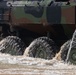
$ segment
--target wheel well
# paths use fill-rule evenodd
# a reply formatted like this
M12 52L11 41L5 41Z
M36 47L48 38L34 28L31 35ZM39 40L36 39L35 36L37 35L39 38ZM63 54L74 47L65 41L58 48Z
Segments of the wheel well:
M9 24L0 24L0 36L4 37L3 38L9 35L10 28Z

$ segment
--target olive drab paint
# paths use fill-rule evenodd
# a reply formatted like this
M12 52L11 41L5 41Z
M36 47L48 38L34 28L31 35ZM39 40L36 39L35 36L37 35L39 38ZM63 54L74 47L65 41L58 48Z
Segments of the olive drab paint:
M60 32L57 30L61 30L61 32L69 37L74 32L75 28L76 20L75 21L76 14L75 16L76 11L75 13L76 9L76 3L73 1L71 1L70 5L66 5L66 2L57 2L50 0L3 0L1 1L0 2L0 9L3 9L1 10L0 11L0 22L5 22L13 26L22 26L26 28L31 30L31 28L34 32L35 31L39 28L36 28L37 27L41 28L40 27L41 25L44 26L42 25L46 26L50 26L50 28L51 29L47 30L45 27L45 31L46 30L52 32L55 36L55 33L57 37L57 33L58 31L58 36ZM42 30L41 31L44 30L44 27ZM41 30L39 29L38 31L40 31ZM33 29L35 28L35 30ZM56 27L57 26L59 27Z

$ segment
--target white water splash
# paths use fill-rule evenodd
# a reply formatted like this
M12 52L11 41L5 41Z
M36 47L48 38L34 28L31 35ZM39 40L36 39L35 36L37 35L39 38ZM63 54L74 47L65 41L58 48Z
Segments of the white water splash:
M0 74L23 74L28 75L26 74L31 75L76 75L76 71L75 73L76 69L76 66L75 65L71 65L63 62L64 61L59 61L55 59L49 60L42 59L38 58L34 58L23 56L13 56L6 54L0 54Z

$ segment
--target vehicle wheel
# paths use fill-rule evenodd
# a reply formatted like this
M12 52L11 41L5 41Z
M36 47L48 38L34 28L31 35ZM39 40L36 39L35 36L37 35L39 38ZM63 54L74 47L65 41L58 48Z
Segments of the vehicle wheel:
M70 41L65 42L61 47L61 51L60 49L61 53L61 59L65 61L67 56L68 50L70 46Z
M24 52L24 50L26 46L25 45L21 40L21 39L15 36L9 36L5 38L0 42L0 52L5 53L7 53L13 55L22 55Z
M28 53L29 56L32 57L38 58L51 59L55 56L54 49L56 51L57 50L53 41L50 39L46 37L41 37L36 39L28 46L27 50L28 49L29 50ZM27 51L26 49L25 52ZM24 52L24 54L25 54L25 53Z
M70 40L66 42L66 44L65 42L61 48L61 59L65 61L67 57L68 52L70 45L71 40L70 42ZM76 44L73 44L72 49L69 56L68 62L73 63L71 64L76 64Z
M52 45L53 51L55 54L58 53L59 49L58 47L53 40L47 37L40 37L39 39L45 40L51 47Z

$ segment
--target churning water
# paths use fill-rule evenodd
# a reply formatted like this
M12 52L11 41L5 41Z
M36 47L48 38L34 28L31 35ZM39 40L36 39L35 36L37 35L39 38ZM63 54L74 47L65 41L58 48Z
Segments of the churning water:
M34 58L23 56L13 56L6 54L0 54L0 74L6 74L4 75L9 74L11 75L12 74L16 75L14 74L17 74L24 75L22 74L27 75L76 75L76 66L75 65L71 65L63 62L64 61L59 61L55 59L55 58L51 60L47 60L38 58Z
M7 75L5 74L9 75L13 74L13 75L17 74L18 75L76 75L76 66L68 63L64 63L63 61L60 61L56 58L51 59L53 60L47 60L38 58L26 57L29 55L25 56L25 55L29 53L28 52L29 48L26 48L26 52L24 53L27 53L21 56L12 56L8 54L4 54L0 53L0 74L4 74ZM2 44L1 41L0 43Z

